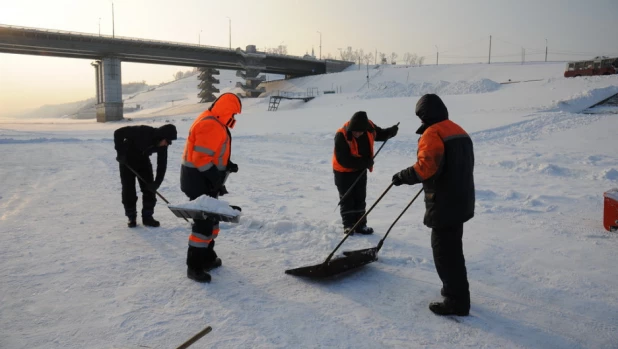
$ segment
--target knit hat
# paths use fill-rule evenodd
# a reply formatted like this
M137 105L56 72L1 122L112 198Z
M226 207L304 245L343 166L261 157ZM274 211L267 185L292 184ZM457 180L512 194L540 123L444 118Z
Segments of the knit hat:
M167 140L169 146L172 144L172 140L176 140L177 138L177 132L176 127L172 124L167 124L160 127L156 130L156 133L159 139L160 140L164 139Z
M367 131L370 127L369 121L366 112L362 111L359 111L354 114L350 120L348 127L349 132L350 131L354 131L363 132Z

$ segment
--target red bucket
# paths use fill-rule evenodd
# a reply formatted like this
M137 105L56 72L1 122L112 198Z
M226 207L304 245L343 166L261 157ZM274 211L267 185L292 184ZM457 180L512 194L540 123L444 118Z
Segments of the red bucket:
M606 230L611 231L618 231L618 189L613 189L604 193L604 210L603 223Z

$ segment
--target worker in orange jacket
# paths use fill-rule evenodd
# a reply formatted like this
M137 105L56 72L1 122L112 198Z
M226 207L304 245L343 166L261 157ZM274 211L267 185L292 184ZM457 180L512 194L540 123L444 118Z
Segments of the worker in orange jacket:
M384 129L380 128L372 122L364 111L357 111L337 132L335 136L334 152L332 160L335 183L339 193L340 203L340 211L345 234L352 235L356 233L367 235L373 233L373 229L367 226L367 218L363 219L354 231L350 231L355 224L365 213L366 203L367 170L373 171L374 142L379 141L383 142L395 136L399 130L397 125ZM344 198L345 193L349 191L348 195Z
M199 115L190 128L183 155L181 169L181 189L192 201L205 194L214 198L227 193L224 183L228 172L234 173L238 171L238 166L230 161L232 136L229 130L236 124L235 115L240 114L242 109L241 99L233 93L224 93L212 103L209 109ZM206 219L194 219L191 233L189 237L187 259L187 278L200 282L210 282L211 278L209 270L220 266L222 262L214 250L215 240L219 232L219 220L212 218Z
M392 185L399 186L403 184L411 185L422 183L425 194L425 208L424 224L432 229L431 240L435 267L443 285L441 291L444 301L430 303L429 310L438 315L451 315L468 316L470 308L470 294L463 250L463 224L473 218L475 205L474 164L473 142L464 129L449 119L448 109L438 95L426 94L420 98L416 105L416 114L422 123L416 134L420 134L417 151L417 160L413 165L393 174Z

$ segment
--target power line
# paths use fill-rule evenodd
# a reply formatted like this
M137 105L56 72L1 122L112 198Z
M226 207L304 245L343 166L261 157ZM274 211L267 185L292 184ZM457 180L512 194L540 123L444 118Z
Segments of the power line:
M442 50L441 53L453 51L463 47L466 47L472 44L486 40L487 40L487 37L485 35L484 37L472 41L466 44L462 45L446 50Z

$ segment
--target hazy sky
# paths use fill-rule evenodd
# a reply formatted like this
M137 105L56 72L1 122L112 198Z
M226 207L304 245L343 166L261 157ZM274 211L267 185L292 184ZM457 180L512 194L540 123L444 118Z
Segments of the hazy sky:
M250 43L262 48L287 45L289 54L302 55L314 48L318 57L321 31L322 35L322 54L338 55L339 49L350 46L374 52L397 52L401 58L406 51L425 56L425 64L435 64L437 45L441 63L487 62L490 35L492 35L492 61L521 61L522 46L527 50L526 60L544 60L545 38L549 48L549 60L585 59L599 54L618 55L618 0L384 0L255 0L251 1L163 0L114 0L115 35L120 36L191 43L225 47L229 46L228 17L231 17L232 47L244 47ZM94 69L87 60L4 54L0 54L0 116L48 104L72 102L95 96ZM112 0L0 0L0 24L99 34L112 34ZM171 80L174 72L189 68L129 63L122 63L122 82L143 81L153 84Z

